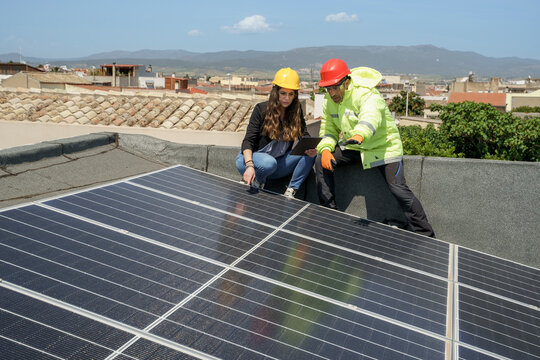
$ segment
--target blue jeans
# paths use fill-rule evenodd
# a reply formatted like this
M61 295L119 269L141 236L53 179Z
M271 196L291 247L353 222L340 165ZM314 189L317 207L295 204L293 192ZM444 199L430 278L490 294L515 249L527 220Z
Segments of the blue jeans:
M297 190L307 177L313 167L316 157L290 155L290 151L284 155L277 158L265 153L253 152L253 160L255 169L256 179L260 184L265 183L267 179L278 179L292 174L290 182L288 186ZM243 154L241 152L236 159L236 166L241 175L245 172L245 163Z

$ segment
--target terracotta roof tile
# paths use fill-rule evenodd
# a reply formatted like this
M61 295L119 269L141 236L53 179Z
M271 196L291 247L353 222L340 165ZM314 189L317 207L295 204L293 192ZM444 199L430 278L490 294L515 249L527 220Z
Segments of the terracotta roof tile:
M76 122L76 120L75 116L71 115L67 117L63 120L69 124L71 124L75 122Z
M79 117L78 122L83 125L84 125L90 122L91 121L87 118L89 117L84 116L80 118Z
M65 118L71 115L71 112L70 111L66 109L66 110L63 111L59 114L64 118Z
M53 123L60 123L63 119L63 117L59 115L54 116L52 119L51 119Z
M94 110L90 110L86 115L86 117L90 119L90 120L97 116L97 114Z
M121 126L122 124L125 120L121 115L120 117L119 117L113 121L113 125L117 126Z
M106 101L100 103L99 106L103 108L103 109L107 109L107 108L111 107L111 103L110 102L106 100Z

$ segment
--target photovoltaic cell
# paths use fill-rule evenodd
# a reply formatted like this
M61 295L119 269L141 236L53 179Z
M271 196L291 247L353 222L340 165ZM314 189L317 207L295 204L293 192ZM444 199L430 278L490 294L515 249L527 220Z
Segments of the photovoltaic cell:
M460 286L459 291L459 341L507 358L525 360L540 358L540 311L475 290Z
M47 360L57 360L58 358L52 355L46 354L41 350L32 348L11 340L3 338L0 334L0 349L2 350L0 354L0 359L24 359Z
M130 358L134 357L138 359L155 359L178 360L194 360L200 358L183 353L179 352L156 343L145 339L138 339L135 343L128 348L124 353L126 357Z
M459 346L459 354L457 358L460 360L495 360L499 359L497 357L493 357L484 353L467 348L463 346Z
M387 226L339 212L317 206L311 206L286 225L285 229L366 254L377 257L436 275L444 278L448 277L449 244L409 232Z
M465 248L460 248L458 257L459 261L459 282L495 294L540 308L540 270L518 264Z

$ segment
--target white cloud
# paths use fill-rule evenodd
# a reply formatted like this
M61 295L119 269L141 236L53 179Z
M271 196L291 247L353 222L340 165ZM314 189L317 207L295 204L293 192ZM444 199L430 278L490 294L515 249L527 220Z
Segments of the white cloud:
M245 18L239 22L231 26L222 26L221 29L234 33L250 33L267 32L272 31L271 27L266 23L266 17L259 15L253 15Z
M331 14L325 17L326 22L346 23L349 22L356 22L359 20L357 15L355 14L348 15L348 14L344 12L342 12L335 14Z
M196 29L192 29L194 30L190 30L188 33L189 36L200 36L204 34L200 31Z

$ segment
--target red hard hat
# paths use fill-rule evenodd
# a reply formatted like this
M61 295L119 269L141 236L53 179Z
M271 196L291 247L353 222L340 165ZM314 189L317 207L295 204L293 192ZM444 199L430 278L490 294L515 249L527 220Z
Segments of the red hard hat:
M320 74L321 79L319 83L319 87L331 86L336 84L342 79L350 73L350 71L348 67L344 61L340 59L331 59L324 63L321 69Z

